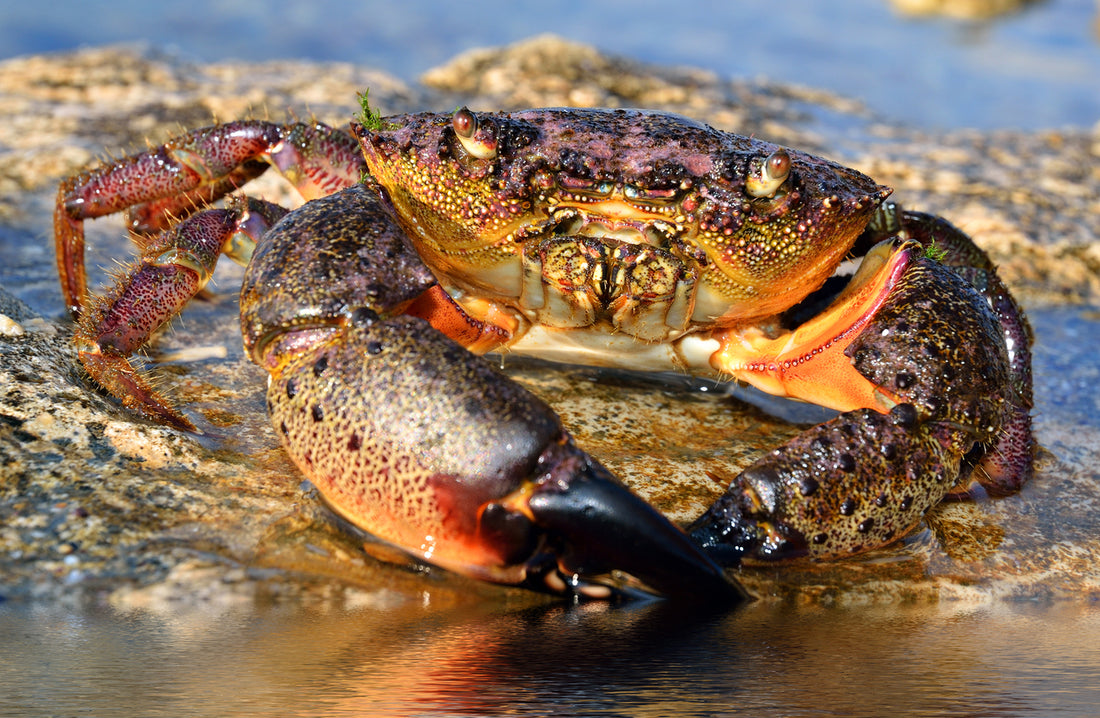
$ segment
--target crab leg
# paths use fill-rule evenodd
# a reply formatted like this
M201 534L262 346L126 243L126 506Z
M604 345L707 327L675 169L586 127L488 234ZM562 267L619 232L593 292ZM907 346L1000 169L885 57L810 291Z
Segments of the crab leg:
M626 572L645 591L734 602L745 596L678 528L633 494L575 444L550 408L419 316L426 305L439 304L446 322L464 342L482 343L494 330L466 324L435 294L438 284L369 190L359 185L305 206L276 225L257 248L242 289L242 324L249 356L271 373L267 399L273 424L288 453L338 515L427 562L485 580L583 596L607 597L619 586L612 572Z
M192 131L151 150L121 159L69 178L60 185L54 217L56 252L64 299L74 317L82 310L87 290L84 263L84 220L133 208L131 223L137 235L148 235L212 202L262 173L269 164L276 167L307 199L324 195L359 181L364 165L356 142L350 135L323 125L299 123L287 126L261 121L239 121Z
M229 208L204 211L147 241L137 262L122 272L113 288L105 296L95 298L80 317L74 338L82 364L95 381L129 408L151 419L193 431L194 425L170 404L129 361L129 357L146 343L151 334L170 320L208 281L222 253L245 265L249 261L256 239L286 211L281 208L255 199L233 203Z
M193 190L132 206L127 209L128 228L133 239L140 246L144 240L170 228L175 224L194 213L199 208L206 207L229 194L266 171L269 166L263 161L251 160L230 171L225 177L200 185Z
M894 249L882 269L895 277L856 337L836 345L849 372L863 377L874 400L810 429L754 464L733 481L728 491L688 531L721 563L736 563L744 556L767 559L803 555L819 558L839 557L878 547L903 534L968 475L974 455L996 445L1012 426L1015 398L1009 380L1012 370L1001 325L986 299L956 271L927 257L915 241L896 239L878 247ZM805 364L819 362L817 347L804 347L793 355L807 358Z

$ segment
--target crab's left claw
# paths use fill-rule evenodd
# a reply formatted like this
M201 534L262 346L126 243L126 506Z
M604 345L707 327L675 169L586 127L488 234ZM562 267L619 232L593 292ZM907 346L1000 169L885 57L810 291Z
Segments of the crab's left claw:
M637 589L650 594L734 602L746 596L687 536L575 445L550 407L446 335L484 348L493 328L440 331L437 313L423 308L438 286L371 193L359 186L311 203L279 222L258 245L241 291L245 342L253 359L270 372L268 403L274 427L289 454L334 510L360 528L426 562L484 580L588 597L627 595ZM461 310L442 301L443 324L463 323Z
M813 380L829 389L824 394L842 414L805 431L756 461L732 481L729 490L689 527L693 538L718 562L731 566L742 559L771 560L804 555L818 559L839 558L878 548L906 535L942 498L970 495L972 482L991 494L1016 492L1030 476L1032 463L1030 333L1024 315L998 278L989 258L958 230L924 215L904 214L904 231L871 247L853 281L829 307L785 337L760 339L758 347L781 346L786 353L758 363L764 380L794 395ZM951 265L929 257L933 243ZM828 329L837 316L848 318L836 332ZM736 357L741 347L732 343L723 357Z

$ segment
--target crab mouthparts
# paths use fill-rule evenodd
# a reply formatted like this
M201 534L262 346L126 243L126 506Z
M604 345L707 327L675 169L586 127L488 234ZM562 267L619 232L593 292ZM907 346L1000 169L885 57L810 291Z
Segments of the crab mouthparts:
M540 235L546 237L587 237L624 244L649 245L668 250L673 239L682 232L682 228L662 219L644 216L632 208L629 214L620 209L612 213L592 213L574 208L557 210L548 222L532 230L531 235Z

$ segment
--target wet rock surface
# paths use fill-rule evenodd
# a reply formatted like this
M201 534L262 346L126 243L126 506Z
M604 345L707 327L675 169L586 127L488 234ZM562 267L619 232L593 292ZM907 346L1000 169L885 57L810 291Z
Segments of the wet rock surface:
M1087 508L1100 497L1100 406L1096 386L1100 287L1100 127L1032 133L925 133L883 124L857 103L810 89L727 80L699 70L648 67L544 36L516 46L471 53L427 74L419 88L368 69L292 62L197 66L117 47L0 63L0 321L0 597L13 598L99 597L121 605L207 596L323 595L351 590L405 598L430 590L434 600L498 597L521 602L538 599L412 567L383 564L360 550L361 540L338 527L279 449L263 412L264 375L241 354L235 295L242 273L234 266L219 267L209 300L197 301L150 347L149 366L204 432L200 437L141 422L90 387L76 362L56 280L50 226L56 182L107 153L119 155L218 117L311 117L340 125L354 112L356 94L370 88L371 103L385 113L448 108L505 109L544 105L639 106L680 112L716 126L826 154L897 188L894 196L907 207L944 214L986 248L1029 311L1036 330L1036 428L1044 450L1035 479L1018 497L943 506L902 544L847 562L742 569L737 576L757 594L806 603L1029 597L1094 598L1100 595L1100 519ZM584 370L556 371L539 364L509 364L509 370L556 407L581 443L676 520L688 520L720 493L720 483L798 430L717 387ZM88 265L94 287L131 251L120 219L90 223ZM278 180L263 178L253 192L283 202L295 201Z

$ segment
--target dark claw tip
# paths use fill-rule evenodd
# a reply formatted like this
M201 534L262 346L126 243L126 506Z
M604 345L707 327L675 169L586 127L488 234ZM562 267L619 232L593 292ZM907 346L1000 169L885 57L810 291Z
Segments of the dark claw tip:
M659 594L670 598L707 602L737 603L749 599L747 592L729 577L675 525L616 480L597 464L592 463L570 477L564 489L556 482L543 485L530 499L530 508L538 525L545 529L556 549L559 569L566 576L577 575L582 579L618 571L628 574Z

